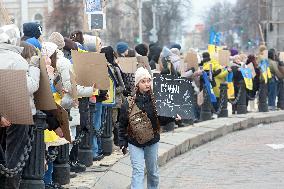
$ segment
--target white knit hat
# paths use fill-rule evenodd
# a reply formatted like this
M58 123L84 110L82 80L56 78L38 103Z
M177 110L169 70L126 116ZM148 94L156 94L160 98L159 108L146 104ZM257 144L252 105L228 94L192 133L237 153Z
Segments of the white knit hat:
M1 27L0 28L0 43L11 43L12 45L16 45L18 40L19 40L20 36L20 32L18 27L16 25L12 24L8 25L5 25Z
M42 45L42 51L41 49L42 55L50 57L57 49L58 47L55 43L49 42L43 42Z
M65 45L64 38L61 34L57 32L54 32L50 35L49 40L49 41L54 43L59 47L57 48L62 49Z
M136 70L135 75L135 86L137 86L137 85L140 81L141 80L147 78L151 79L151 75L149 74L148 70L142 67L140 67Z

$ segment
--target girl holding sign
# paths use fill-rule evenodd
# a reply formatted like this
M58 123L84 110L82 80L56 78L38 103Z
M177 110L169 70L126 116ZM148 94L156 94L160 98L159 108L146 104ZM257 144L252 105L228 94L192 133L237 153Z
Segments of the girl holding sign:
M159 181L158 164L158 143L160 139L160 126L157 114L156 104L151 87L151 76L147 70L141 67L136 70L135 79L136 93L133 97L129 97L127 101L122 105L119 121L120 122L119 129L119 142L124 154L128 146L129 148L131 161L133 169L131 187L137 189L144 188L144 162L146 162L146 166L148 177L147 184L148 188L158 188Z
M157 189L159 184L158 161L158 143L160 139L160 122L157 113L156 102L151 87L151 76L146 68L140 67L135 73L135 81L136 91L134 96L127 99L122 106L119 121L119 143L124 155L127 151L127 146L129 149L131 162L133 170L132 175L131 188L136 189L144 189L144 163L145 161L147 172L147 188Z

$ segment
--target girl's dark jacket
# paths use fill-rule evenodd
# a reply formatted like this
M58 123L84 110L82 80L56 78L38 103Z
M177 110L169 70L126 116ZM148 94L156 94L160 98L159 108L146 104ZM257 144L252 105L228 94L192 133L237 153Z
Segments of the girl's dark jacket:
M160 140L160 136L159 132L155 132L154 138L150 141L144 144L139 144L133 137L129 136L128 137L127 129L129 121L128 111L129 107L128 101L126 100L122 106L119 119L119 127L118 131L119 135L119 142L120 146L128 147L128 141L129 143L138 147L142 147L149 146L156 143ZM146 112L148 117L151 121L154 132L158 127L158 119L155 114L154 112L154 108L152 102L150 93L142 94L137 92L135 102L140 110Z

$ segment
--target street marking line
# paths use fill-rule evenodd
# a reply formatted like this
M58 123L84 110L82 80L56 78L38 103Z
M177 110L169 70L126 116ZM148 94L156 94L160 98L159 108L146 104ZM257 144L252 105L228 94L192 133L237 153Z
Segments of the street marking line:
M283 149L284 148L284 144L265 144L268 146L276 150L279 149Z

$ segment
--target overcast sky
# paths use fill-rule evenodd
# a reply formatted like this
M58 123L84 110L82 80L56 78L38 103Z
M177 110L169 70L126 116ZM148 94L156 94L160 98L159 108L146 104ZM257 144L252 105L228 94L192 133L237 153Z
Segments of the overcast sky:
M236 3L236 0L192 0L192 6L191 15L189 19L187 22L189 25L189 30L191 30L193 29L195 24L202 23L202 14L203 16L206 10L207 10L216 3L218 2L222 2L226 1L230 2L234 4Z

